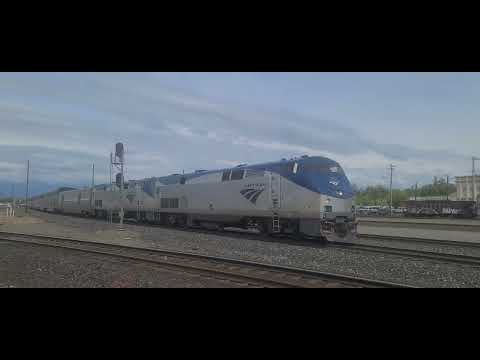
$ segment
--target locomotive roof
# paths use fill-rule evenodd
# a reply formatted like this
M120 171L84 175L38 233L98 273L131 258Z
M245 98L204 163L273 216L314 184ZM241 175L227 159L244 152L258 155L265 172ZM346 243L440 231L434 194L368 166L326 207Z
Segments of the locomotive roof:
M155 177L142 180L140 181L159 181L163 184L168 185L179 183L181 178L183 177L187 180L209 174L219 173L230 170L247 170L245 169L272 171L278 172L282 168L286 167L290 164L296 162L300 164L314 164L321 167L329 167L336 166L340 167L338 163L328 158L317 156L312 157L295 158L288 160L282 160L258 164L243 164L233 167L224 168L213 170L208 170L196 171L192 173L182 174L176 174L160 177Z

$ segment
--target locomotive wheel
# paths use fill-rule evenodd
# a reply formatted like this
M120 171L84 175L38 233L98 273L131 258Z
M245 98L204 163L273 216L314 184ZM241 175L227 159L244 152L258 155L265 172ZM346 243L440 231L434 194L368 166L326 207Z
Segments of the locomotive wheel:
M319 238L318 241L320 245L326 246L329 242L327 238L323 236Z
M258 227L257 227L261 234L264 235L269 235L270 231L268 230L270 230L269 226L267 222L263 221L264 222L259 222Z
M337 223L334 228L335 230L335 234L342 238L346 237L348 233L348 229L346 224L344 223Z

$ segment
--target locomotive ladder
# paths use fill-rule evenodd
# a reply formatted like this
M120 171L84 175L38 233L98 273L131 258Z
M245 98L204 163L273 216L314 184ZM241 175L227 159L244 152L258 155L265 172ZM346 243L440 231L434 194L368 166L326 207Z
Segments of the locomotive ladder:
M272 228L272 232L275 233L280 233L280 218L278 214L276 212L273 216L272 221L273 219Z
M279 175L272 173L270 175L270 192L271 204L273 212L272 221L272 233L281 233L280 221L280 217L277 211L281 206L281 179Z

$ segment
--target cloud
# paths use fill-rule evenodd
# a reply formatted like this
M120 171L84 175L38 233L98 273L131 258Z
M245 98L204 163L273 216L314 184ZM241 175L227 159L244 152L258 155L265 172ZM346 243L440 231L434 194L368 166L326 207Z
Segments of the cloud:
M338 161L347 171L352 180L361 184L383 182L390 162L397 164L396 183L405 187L416 179L443 173L462 174L468 165L468 158L447 149L435 151L420 149L362 135L357 129L342 125L333 115L319 116L308 115L299 110L242 105L205 96L188 89L173 86L150 74L87 74L13 74L1 74L0 89L0 150L7 161L0 162L0 178L10 177L23 178L22 169L27 159L32 160L32 171L43 181L89 182L91 164L95 161L99 181L108 181L108 158L115 142L124 141L127 151L127 173L132 179L219 166L230 166L242 163L257 163L307 154L326 156Z

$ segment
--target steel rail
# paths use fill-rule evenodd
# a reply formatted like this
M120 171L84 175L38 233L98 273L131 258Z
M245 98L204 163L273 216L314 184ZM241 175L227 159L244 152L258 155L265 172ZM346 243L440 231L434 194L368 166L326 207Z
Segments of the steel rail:
M371 245L355 243L336 242L331 244L332 247L347 248L353 250L357 250L390 255L394 255L425 260L431 260L473 266L480 266L480 257L434 252L385 246L377 245Z
M53 236L6 232L0 232L0 240L11 241L75 250L97 254L114 256L132 260L154 263L161 266L185 270L237 279L256 285L261 285L275 287L296 287L300 288L317 287L326 287L333 285L338 285L346 287L415 288L409 285L337 274L255 262L222 257L202 255L188 252L136 247Z
M395 241L413 243L422 243L435 245L446 246L452 246L465 248L466 247L476 248L480 248L480 238L478 242L463 241L447 240L441 240L422 238L411 237L393 236L382 235L368 234L358 234L359 239L374 240L378 240Z
M422 222L402 221L382 220L358 219L360 225L368 226L387 227L405 227L422 228L441 229L453 231L457 231L461 230L465 231L474 232L480 231L480 220L478 224L458 224L460 223Z

